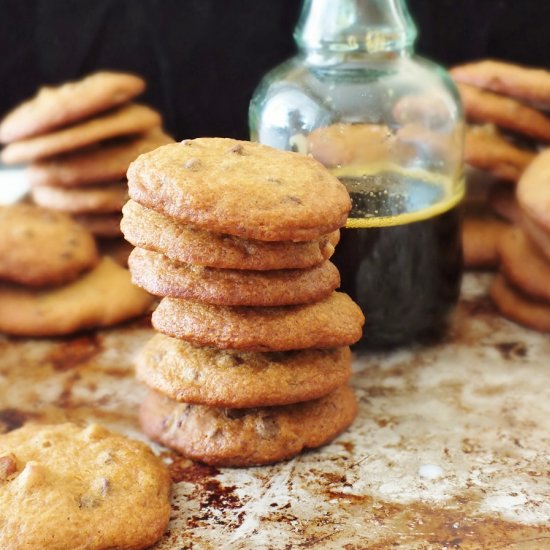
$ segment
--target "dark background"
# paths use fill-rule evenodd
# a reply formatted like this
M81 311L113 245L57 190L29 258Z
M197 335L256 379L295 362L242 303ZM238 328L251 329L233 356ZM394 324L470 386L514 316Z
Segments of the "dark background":
M248 102L258 81L265 72L295 53L292 32L301 4L301 0L0 0L0 117L16 104L34 94L40 85L58 83L79 77L98 69L117 69L135 72L147 78L148 88L141 101L152 104L164 114L166 129L178 139L210 135L248 138L247 117ZM408 0L409 8L420 30L416 51L446 66L480 57L494 57L542 67L550 67L550 0Z

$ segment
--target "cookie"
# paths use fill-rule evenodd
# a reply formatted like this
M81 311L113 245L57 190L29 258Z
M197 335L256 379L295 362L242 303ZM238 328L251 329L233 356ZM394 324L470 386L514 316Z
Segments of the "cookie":
M113 213L120 212L128 197L127 187L125 182L115 182L103 185L77 189L68 189L46 186L39 186L31 189L31 197L35 203L46 208L75 214L96 213Z
M522 176L517 186L517 200L522 210L534 221L546 231L550 232L550 150L546 150L539 153Z
M506 140L495 128L489 125L482 126L471 126L467 128L465 140L465 161L475 167L488 172L498 178L514 182L518 179L537 154L529 150L520 148Z
M346 188L317 161L301 154L277 150L261 144L222 138L199 138L165 146L140 156L130 165L128 176L130 197L142 205L174 218L181 222L213 232L230 234L245 238L269 241L303 241L314 240L344 225L352 203Z
M56 131L52 133L26 139L9 144L0 152L0 160L6 164L10 165L30 162L72 151L112 138L145 132L161 124L161 116L147 106L135 104L130 104L102 114L95 118L86 120L76 125Z
M0 207L0 280L36 287L62 284L71 281L84 271L92 268L99 260L94 238L67 215L50 211L28 204L14 204Z
M474 269L488 269L497 267L499 263L498 244L499 240L502 236L509 226L501 221L487 217L466 217L463 222L462 231L462 236L464 267Z
M221 407L239 408L281 405L314 399L327 394L348 381L351 374L351 351L346 347L323 350L308 350L266 353L224 351L209 347L197 347L186 342L157 333L141 350L137 360L136 371L138 379L157 391L177 401Z
M325 396L315 400L283 406L246 409L229 409L179 403L153 391L148 394L140 409L140 421L145 432L152 438L178 451L189 458L217 466L241 467L268 464L292 458L305 449L316 448L329 442L350 425L357 413L357 403L352 390L346 386L342 386Z
M3 119L0 124L0 143L8 143L38 135L78 121L105 110L125 103L145 90L145 80L130 74L103 71L88 76L81 80L67 83L54 87L44 87L39 90L36 96L18 106Z
M341 284L338 269L329 260L309 269L258 271L251 271L220 269L173 262L161 254L137 248L130 255L129 264L133 282L154 295L167 296L218 305L237 306L277 306L312 303L327 297Z
M130 200L123 208L122 230L126 239L136 246L161 253L175 261L217 268L251 270L263 270L307 268L317 265L331 257L339 240L340 234L338 230L313 241L294 242L290 241L271 242L240 238L232 235L213 233L182 224Z
M472 85L540 105L550 106L550 72L546 70L527 67L501 61L488 59L472 62L455 67L450 70L452 77L458 82Z
M466 115L469 120L479 123L490 123L539 140L550 141L550 118L534 108L524 105L515 99L503 96L464 84L458 84L458 87Z
M350 124L341 123L315 129L307 135L307 148L304 152L310 154L326 166L332 168L343 165L383 163L394 157L397 146L395 136L387 126L374 124Z
M130 163L141 154L155 149L160 146L174 141L158 127L141 136L123 139L117 139L94 146L90 149L36 162L27 167L26 174L28 181L34 186L42 185L60 187L76 187L95 184L123 179Z
M550 261L545 258L529 240L521 228L515 227L504 232L499 241L498 247L501 264L501 270L510 282L524 293L533 298L538 298L550 302Z
M108 213L104 214L96 213L90 213L88 214L77 214L73 216L74 219L91 233L97 237L110 239L114 238L121 237L122 233L120 228L121 218L121 213Z
M346 294L334 292L327 298L319 302L304 305L272 307L218 306L165 297L152 315L153 327L160 332L176 338L180 338L196 345L212 346L221 349L236 349L254 351L282 351L313 348L323 348L340 347L350 345L361 338L364 317L360 309Z
M518 203L515 196L515 189L507 184L495 184L491 186L487 198L489 206L493 212L506 221L513 223L519 223L521 218L521 214Z
M534 299L527 296L508 283L502 274L498 274L493 280L490 289L490 293L492 300L502 315L515 322L530 328L543 332L550 332L550 303Z
M542 227L535 221L529 217L526 213L521 211L520 225L530 240L537 248L541 254L550 260L550 233Z
M132 285L129 272L109 258L103 258L96 268L68 285L45 290L30 290L22 287L4 284L0 286L0 332L24 336L54 336L67 334L86 329L110 326L140 315L146 312L152 303L152 297L142 290Z
M0 436L0 547L4 549L53 549L57 550L121 548L138 550L153 545L162 535L170 518L170 478L167 469L145 444L114 433L96 424L83 427L70 423L54 425L27 425Z

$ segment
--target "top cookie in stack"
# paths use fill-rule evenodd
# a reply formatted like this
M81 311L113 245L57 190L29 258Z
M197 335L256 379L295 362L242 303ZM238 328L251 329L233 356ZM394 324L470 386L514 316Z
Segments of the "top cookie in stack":
M110 72L98 72L78 81L40 89L36 96L17 107L0 122L0 142L6 145L0 155L0 159L6 164L30 164L28 171L34 201L39 205L74 215L96 235L110 237L119 235L120 210L127 199L125 174L130 162L140 154L172 141L161 129L161 116L147 106L130 102L145 89L145 82L139 77L129 74Z
M346 383L351 373L349 345L360 338L363 317L358 307L345 295L334 291L339 284L339 273L329 259L352 204L345 187L318 162L303 155L276 150L262 145L220 138L202 138L162 147L139 157L127 171L131 201L124 207L122 229L127 239L136 246L129 263L134 282L163 298L153 316L153 325L159 333L145 347L138 360L138 377L153 390L142 406L141 422L148 435L192 458L212 464L238 466L269 463L294 456L304 448L319 446L333 438L351 422L356 412L355 398Z

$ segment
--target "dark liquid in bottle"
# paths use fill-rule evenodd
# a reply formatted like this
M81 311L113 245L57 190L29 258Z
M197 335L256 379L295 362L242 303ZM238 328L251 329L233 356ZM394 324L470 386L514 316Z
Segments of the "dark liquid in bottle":
M348 226L341 231L341 238L333 259L340 270L342 281L341 290L348 293L360 306L366 317L362 340L356 346L362 348L385 348L439 336L446 327L448 315L459 296L462 266L462 252L460 234L460 211L457 200L440 200L446 193L439 185L393 173L381 173L374 175L358 177L339 176L350 192L354 206Z

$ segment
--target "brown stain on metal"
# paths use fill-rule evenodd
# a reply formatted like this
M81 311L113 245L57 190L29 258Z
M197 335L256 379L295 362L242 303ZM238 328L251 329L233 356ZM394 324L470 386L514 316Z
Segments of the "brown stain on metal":
M446 502L446 508L415 502L408 504L390 503L375 499L371 496L350 494L332 490L327 490L324 497L338 501L338 507L347 509L353 517L358 515L371 521L375 530L382 530L381 536L372 537L372 542L366 547L370 550L385 550L389 548L407 548L414 544L414 548L438 549L442 548L475 549L501 549L508 548L537 549L550 548L550 527L540 525L526 525L507 521L501 518L472 514L473 507L479 503L479 495L474 492L467 492L454 498L455 504ZM349 548L364 548L352 544ZM424 542L424 546L416 546Z
M347 441L337 441L336 443L342 447L349 453L352 454L355 448L355 447L354 443Z
M101 352L102 348L101 344L96 334L92 334L65 341L53 348L46 356L45 361L51 364L54 370L59 371L65 371L82 366Z
M527 356L527 348L524 342L517 341L512 342L503 342L495 344L494 346L501 354L504 359L508 360L512 360L524 358Z
M194 483L203 483L217 476L220 472L217 468L196 462L194 462L171 450L165 450L160 455L167 465L172 479L173 483L185 482Z

